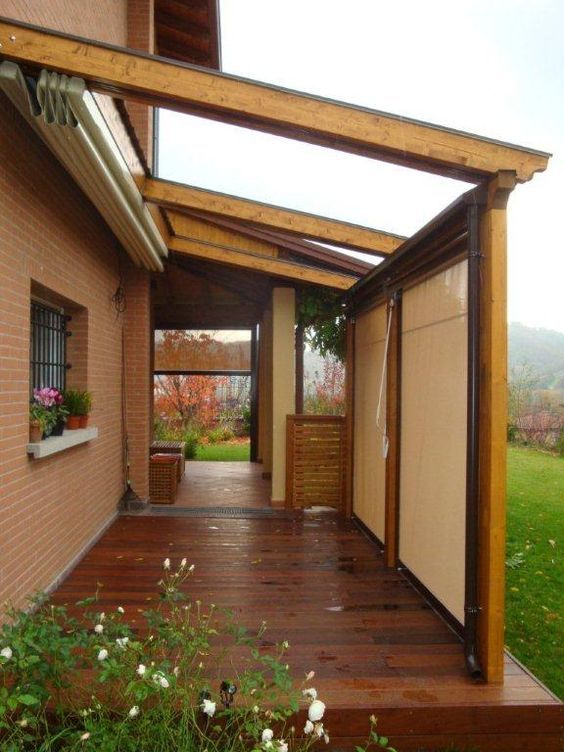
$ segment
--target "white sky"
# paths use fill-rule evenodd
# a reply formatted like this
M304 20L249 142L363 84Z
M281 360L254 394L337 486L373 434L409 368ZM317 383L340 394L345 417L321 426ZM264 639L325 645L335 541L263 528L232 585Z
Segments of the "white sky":
M468 131L554 153L547 172L516 188L509 202L509 320L564 331L564 250L561 231L564 193L564 2L560 0L469 0L464 3L442 0L339 0L221 0L223 71ZM174 113L162 112L160 126L160 173L162 177L408 235L412 234L470 186L463 183L326 149Z

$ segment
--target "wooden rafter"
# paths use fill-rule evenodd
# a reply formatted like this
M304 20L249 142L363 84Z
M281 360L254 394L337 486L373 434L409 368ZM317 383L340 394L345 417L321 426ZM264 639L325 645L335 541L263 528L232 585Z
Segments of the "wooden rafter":
M477 181L503 170L514 171L519 182L526 181L547 166L548 154L381 112L276 87L156 57L15 22L9 19L0 19L1 55L33 69L44 67L84 78L92 89L123 98L195 114L427 171L471 181Z
M238 249L177 237L172 237L169 243L169 249L175 252L208 261L213 261L227 265L246 269L302 283L323 285L337 289L347 290L356 282L358 278L339 273L305 266L297 263L268 257L261 255L243 252Z
M180 209L193 209L206 212L211 218L215 215L244 221L260 227L277 230L307 238L335 244L373 254L384 256L392 252L404 242L404 237L340 221L207 190L173 182L147 178L142 192L146 201L168 208Z

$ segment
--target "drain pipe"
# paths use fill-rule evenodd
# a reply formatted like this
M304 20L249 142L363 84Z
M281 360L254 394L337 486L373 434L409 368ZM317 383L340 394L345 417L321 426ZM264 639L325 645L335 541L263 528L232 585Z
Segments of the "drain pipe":
M480 344L480 247L479 206L476 197L468 209L468 233L469 243L468 266L468 379L467 402L467 455L466 478L466 522L464 651L467 670L472 677L477 679L483 676L477 653L477 625L480 608L478 601L478 526L479 504L479 436Z

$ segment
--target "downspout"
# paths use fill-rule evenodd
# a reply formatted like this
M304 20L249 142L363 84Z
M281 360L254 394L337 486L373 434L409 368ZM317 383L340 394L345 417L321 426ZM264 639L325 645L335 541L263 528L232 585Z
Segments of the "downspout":
M467 455L466 478L466 537L465 560L465 601L464 648L466 667L472 678L479 679L482 675L482 670L478 660L477 641L477 627L480 608L478 601L478 526L479 504L479 401L480 379L480 233L480 213L476 193L474 201L468 208L468 235L469 241L468 264L468 377L467 400Z

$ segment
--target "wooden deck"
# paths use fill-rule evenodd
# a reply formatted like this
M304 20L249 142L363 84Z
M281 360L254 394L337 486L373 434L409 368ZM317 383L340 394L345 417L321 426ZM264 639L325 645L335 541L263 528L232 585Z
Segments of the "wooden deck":
M371 712L378 717L380 730L400 752L437 749L455 742L461 751L474 746L482 752L560 751L561 705L540 684L507 656L505 686L489 686L471 681L466 674L460 641L398 572L386 570L374 545L354 526L333 513L272 513L267 519L252 510L239 518L195 517L120 517L85 557L55 593L56 602L71 602L94 592L97 581L105 584L100 595L106 609L122 604L130 614L147 606L161 572L162 561L167 555L176 561L185 556L197 566L189 589L194 598L232 608L244 624L254 627L264 618L269 625L265 637L269 641L290 640L289 660L297 678L313 669L317 674L313 683L328 707L327 724L332 736L331 750L351 749L365 737Z
M175 507L205 507L228 506L251 508L262 508L270 506L271 482L262 478L262 465L245 461L227 462L205 461L187 461L185 473L178 486L177 497Z

